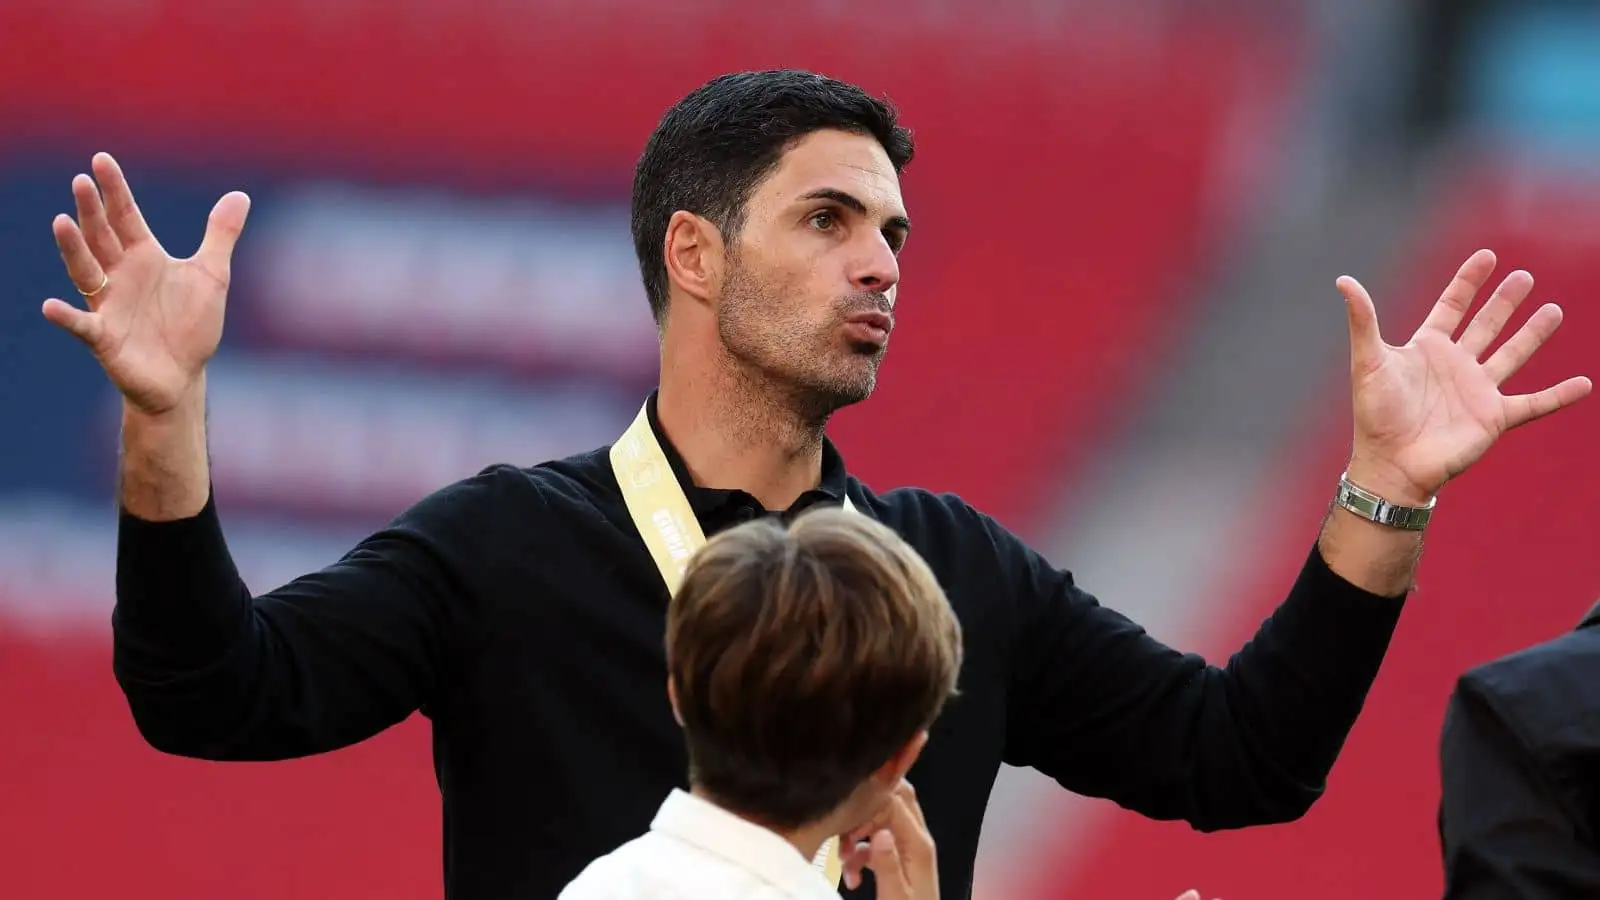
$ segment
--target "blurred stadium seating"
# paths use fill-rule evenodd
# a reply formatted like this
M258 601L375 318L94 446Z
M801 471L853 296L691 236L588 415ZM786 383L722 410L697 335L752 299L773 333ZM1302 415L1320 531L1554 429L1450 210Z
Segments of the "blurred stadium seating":
M879 490L908 482L957 493L1030 535L1171 356L1198 301L1187 280L1254 197L1241 190L1232 154L1272 132L1302 95L1303 36L1293 16L1182 14L1155 2L1097 14L1072 5L987 2L980 17L937 3L757 5L711 2L206 4L68 0L0 6L0 121L28 123L0 131L0 234L8 302L0 307L0 420L13 425L0 482L0 896L138 898L383 896L398 900L439 895L438 807L425 724L417 718L358 748L287 764L222 766L163 757L139 741L109 673L115 399L86 355L38 319L37 300L67 293L47 223L69 205L68 182L100 148L118 153L158 234L175 254L191 251L215 196L242 187L256 199L239 257L225 345L212 374L216 489L242 569L258 591L331 561L364 532L432 488L501 459L528 464L609 441L651 385L654 338L631 258L625 214L632 160L661 110L719 71L793 64L856 80L896 101L921 143L904 186L918 233L907 252L902 325L877 398L838 417L834 434L854 469ZM1421 580L1384 673L1323 803L1296 826L1209 837L1123 815L1100 820L1084 853L995 858L1022 897L1170 897L1192 884L1226 897L1421 896L1437 892L1434 743L1444 694L1461 667L1566 628L1600 589L1593 553L1600 484L1584 467L1600 439L1600 417L1574 414L1508 444L1444 498ZM1464 167L1382 293L1411 303L1381 309L1390 339L1412 324L1462 256L1481 245L1539 277L1538 296L1570 300L1567 328L1514 386L1537 386L1594 362L1600 324L1584 303L1600 291L1600 204L1579 200L1569 180L1530 185L1521 166ZM1260 486L1273 521L1315 521L1344 451L1343 383L1329 383ZM1262 529L1241 534L1229 588L1203 601L1217 622L1213 658L1229 653L1279 598L1304 553L1304 532Z

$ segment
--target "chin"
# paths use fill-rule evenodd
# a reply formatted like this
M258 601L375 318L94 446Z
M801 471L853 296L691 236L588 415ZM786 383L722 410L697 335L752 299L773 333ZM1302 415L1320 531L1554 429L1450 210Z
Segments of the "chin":
M817 373L813 372L787 378L790 401L803 418L819 423L826 421L837 410L861 402L869 397L875 386L875 373Z
M864 401L869 398L876 385L876 365L871 370L863 373L854 373L850 376L838 377L810 385L811 392L818 397L821 405L827 406L829 412Z
M865 401L875 390L881 352L869 354L854 352L840 354L836 353L812 356L808 361L811 365L773 367L763 370L772 383L784 385L797 409L807 418L824 420L836 410Z

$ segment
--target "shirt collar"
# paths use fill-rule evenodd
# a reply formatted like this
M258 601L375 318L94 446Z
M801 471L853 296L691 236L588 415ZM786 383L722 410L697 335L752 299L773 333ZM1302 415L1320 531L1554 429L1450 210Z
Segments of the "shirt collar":
M1600 602L1597 602L1589 611L1580 622L1578 627L1583 628L1596 626L1600 626Z
M669 836L727 860L790 896L802 900L838 900L838 895L821 872L802 856L796 847L777 834L680 789L674 789L659 809L651 825L652 831Z
M704 523L737 513L739 509L760 510L760 504L753 496L742 490L706 488L695 484L681 456L664 433L659 421L657 409L657 391L652 391L646 401L647 418L669 464L697 516ZM842 456L832 442L824 434L821 458L821 476L818 486L804 493L786 513L796 513L815 504L825 502L841 502L846 498L849 478Z

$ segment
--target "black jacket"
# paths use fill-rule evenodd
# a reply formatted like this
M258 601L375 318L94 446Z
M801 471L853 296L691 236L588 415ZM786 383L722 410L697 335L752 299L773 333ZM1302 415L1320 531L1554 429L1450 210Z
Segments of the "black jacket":
M1447 710L1441 743L1442 799L1439 820L1448 900L1600 898L1600 672L1600 607L1598 603L1573 632L1470 670L1460 678Z

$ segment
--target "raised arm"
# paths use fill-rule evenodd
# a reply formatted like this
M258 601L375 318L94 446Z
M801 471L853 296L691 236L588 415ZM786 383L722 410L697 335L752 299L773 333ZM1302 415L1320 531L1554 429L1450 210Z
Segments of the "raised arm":
M81 174L72 183L78 219L60 215L52 225L69 275L86 301L87 310L51 298L42 313L86 344L124 398L114 650L115 670L140 730L152 745L171 753L217 759L273 759L330 750L368 737L437 700L441 655L471 635L468 574L484 567L465 562L466 539L496 497L493 472L447 489L420 503L335 565L257 598L250 596L229 555L211 497L205 428L205 367L220 342L233 249L250 205L244 194L229 193L215 206L199 251L187 260L170 257L151 233L115 160L103 153L93 159L94 178Z
M479 549L480 523L491 518L504 489L501 469L492 469L425 498L332 565L254 598L234 568L214 505L209 501L194 518L152 523L123 512L119 530L116 605L113 618L114 671L141 734L155 748L173 754L215 760L265 760L298 757L345 747L378 733L419 709L434 714L445 700L441 674L480 638L473 598L483 595L480 579L491 577L491 551Z
M170 257L151 232L135 202L124 174L111 155L100 153L92 161L95 177L79 174L71 184L79 218L57 215L52 227L69 276L87 305L84 310L52 297L43 304L43 316L84 342L124 398L123 443L119 489L122 508L147 521L168 521L195 516L207 502L210 487L205 434L205 367L220 343L233 248L243 228L249 207L247 195L236 192L225 195L212 210L201 246L193 257L181 260Z
M1297 818L1315 801L1375 677L1421 554L1421 531L1377 522L1337 505L1330 513L1290 595L1244 648L1220 668L1169 648L1077 588L1067 574L1057 570L992 522L985 521L1018 607L1007 761L1037 767L1079 793L1109 798L1157 819L1185 819L1201 829L1238 827ZM1401 347L1382 341L1371 299L1354 279L1340 279L1350 326L1354 437L1347 481L1397 507L1427 508L1444 485L1480 458L1501 434L1586 397L1593 385L1577 376L1534 394L1506 396L1499 389L1558 327L1562 311L1549 303L1492 354L1488 349L1533 287L1527 272L1512 272L1456 337L1454 333L1494 269L1494 254L1481 250L1464 263L1418 331Z
M1480 249L1464 262L1420 326L1403 346L1390 346L1382 339L1372 298L1354 278L1342 277L1337 285L1345 300L1350 334L1350 371L1353 417L1352 455L1347 469L1350 482L1395 506L1416 508L1430 504L1445 485L1475 463L1504 434L1579 401L1591 393L1592 382L1577 375L1533 394L1505 395L1499 390L1558 329L1564 314L1554 302L1541 305L1514 334L1491 352L1490 348L1533 290L1533 276L1522 270L1511 271L1462 329L1461 325L1497 266L1493 252ZM1327 521L1319 541L1321 553L1340 576L1376 594L1397 595L1410 589L1421 547L1421 532L1376 526L1340 509Z
M1171 648L1076 586L1069 574L1054 567L992 521L984 519L1017 601L1005 762L1035 768L1077 794L1108 799L1151 818L1186 821L1204 831L1290 821L1305 813L1316 799L1375 678L1399 614L1401 602L1366 592L1337 576L1313 550L1285 602L1225 666L1209 666L1203 658Z

